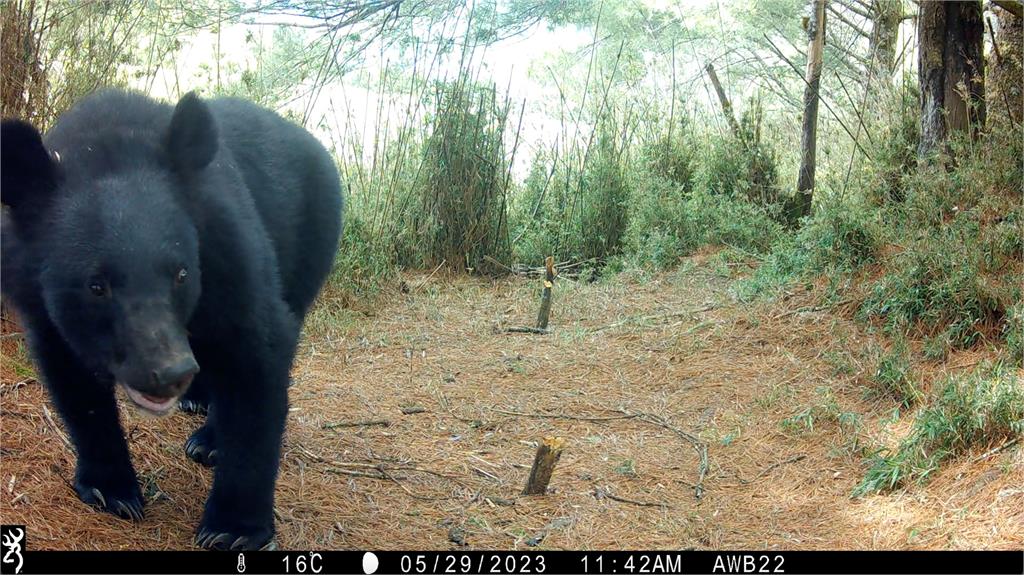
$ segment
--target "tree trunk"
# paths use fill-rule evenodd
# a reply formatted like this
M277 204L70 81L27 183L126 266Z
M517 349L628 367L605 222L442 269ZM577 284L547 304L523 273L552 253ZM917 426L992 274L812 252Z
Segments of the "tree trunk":
M896 55L898 31L903 14L902 0L875 0L872 4L872 29L869 41L869 84L875 84L890 80Z
M1024 16L1014 14L1014 9L1021 10L1022 4L1005 3L996 3L993 45L992 63L989 77L988 112L991 122L1000 119L1007 120L1014 125L1019 125L1024 119L1024 55L1022 51L1024 47ZM993 25L991 17L988 24Z
M921 136L918 152L919 160L926 161L935 155L947 152L947 139L951 133L969 133L973 139L985 125L983 42L983 22L980 2L974 1L954 2L921 2L918 23L919 53L919 80L921 91Z
M810 214L812 205L815 182L816 154L816 133L825 31L825 0L813 0L811 4L811 16L806 22L809 41L805 79L804 108L801 142L801 162L798 179L796 204L794 216L798 218Z

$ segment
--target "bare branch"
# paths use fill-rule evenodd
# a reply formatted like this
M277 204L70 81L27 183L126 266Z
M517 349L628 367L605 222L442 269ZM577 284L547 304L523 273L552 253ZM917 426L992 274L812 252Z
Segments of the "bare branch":
M825 4L828 10L851 29L858 34L866 38L870 38L870 34L862 29L859 25L848 18L831 4Z

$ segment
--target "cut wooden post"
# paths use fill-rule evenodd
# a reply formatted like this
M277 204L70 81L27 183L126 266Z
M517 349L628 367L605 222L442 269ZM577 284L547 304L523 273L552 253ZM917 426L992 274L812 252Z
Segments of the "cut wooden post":
M566 442L565 438L555 437L545 437L538 447L533 465L526 485L523 492L524 495L544 495L552 475Z
M709 63L705 68L716 92L723 110L725 116L730 128L735 136L741 138L741 134L738 123L734 115L731 104L721 85L713 64Z
M546 330L548 325L552 301L551 302L553 283L555 278L554 259L551 255L545 259L545 271L544 288L542 296L541 305L538 315L537 324L537 328L541 330Z

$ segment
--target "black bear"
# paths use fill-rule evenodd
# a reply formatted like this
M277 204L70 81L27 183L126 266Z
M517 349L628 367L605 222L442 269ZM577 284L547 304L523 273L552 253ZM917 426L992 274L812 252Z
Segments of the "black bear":
M188 93L172 108L140 94L108 89L88 96L61 117L44 138L28 123L5 119L0 130L0 198L4 207L2 231L2 289L27 333L29 347L78 453L74 487L82 501L134 521L142 518L143 500L120 424L114 392L118 385L139 409L167 415L180 400L194 407L209 403L206 423L187 441L186 453L201 463L215 466L213 484L195 540L202 548L257 549L273 546L273 498L286 415L288 381L302 321L332 267L341 231L342 199L340 178L331 156L311 134L270 111L236 98L203 99Z

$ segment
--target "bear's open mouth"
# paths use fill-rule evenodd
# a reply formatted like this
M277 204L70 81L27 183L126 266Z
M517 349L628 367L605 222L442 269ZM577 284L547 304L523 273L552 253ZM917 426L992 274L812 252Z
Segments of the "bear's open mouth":
M158 415L164 415L170 412L177 403L179 397L159 397L143 393L126 385L122 385L130 399L138 406L148 411Z

